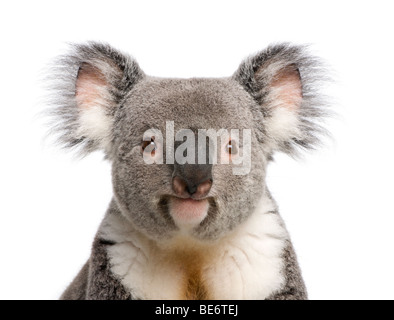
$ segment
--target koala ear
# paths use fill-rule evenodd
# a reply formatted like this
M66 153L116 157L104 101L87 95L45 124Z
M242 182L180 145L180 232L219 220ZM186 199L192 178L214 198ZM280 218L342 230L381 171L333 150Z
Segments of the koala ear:
M327 113L323 102L322 95L318 93L319 82L326 80L324 69L318 59L307 54L304 46L292 46L288 44L273 45L243 61L233 77L237 81L250 93L257 103L260 116L261 122L257 124L258 129L262 132L264 139L272 151L280 150L295 156L298 149L309 149L318 144L321 133L325 133L321 123Z
M53 95L50 102L52 109L49 113L53 116L54 128L58 135L58 141L66 147L78 147L79 154L85 154L98 149L104 150L108 158L111 151L114 130L113 126L116 113L120 106L125 96L137 82L144 78L144 74L140 69L135 60L105 44L91 42L83 45L73 45L70 53L57 59L51 71L51 86Z

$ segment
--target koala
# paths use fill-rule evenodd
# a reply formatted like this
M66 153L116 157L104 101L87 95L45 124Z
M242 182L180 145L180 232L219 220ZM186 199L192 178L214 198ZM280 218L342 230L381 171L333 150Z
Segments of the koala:
M104 43L88 42L73 45L69 53L59 58L52 71L54 100L50 111L59 143L83 156L97 150L102 151L112 167L113 196L92 245L90 257L59 299L65 300L88 299L177 299L193 300L216 299L307 299L307 292L289 234L266 184L267 166L277 151L297 157L301 151L315 148L321 140L326 109L319 92L325 72L319 59L309 54L307 47L288 43L276 44L246 58L232 76L220 78L162 78L146 75L134 58Z

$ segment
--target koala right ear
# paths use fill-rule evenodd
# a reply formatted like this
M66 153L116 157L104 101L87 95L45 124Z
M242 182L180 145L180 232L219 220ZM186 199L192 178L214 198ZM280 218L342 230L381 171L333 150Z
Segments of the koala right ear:
M263 117L263 121L259 122L258 126L272 151L279 150L296 157L301 150L313 149L327 133L324 127L324 120L330 113L326 99L319 88L329 82L325 65L317 58L308 53L307 47L284 43L270 46L264 50L253 55L243 61L233 77L255 100Z
M108 158L110 153L113 139L113 126L115 114L125 96L137 82L146 77L135 60L105 44L90 42L83 45L73 45L71 53L59 58L52 69L51 84L53 95L50 103L56 106L50 112L54 120L54 129L58 134L58 141L66 147L79 147L80 154L85 154L98 149L104 150Z

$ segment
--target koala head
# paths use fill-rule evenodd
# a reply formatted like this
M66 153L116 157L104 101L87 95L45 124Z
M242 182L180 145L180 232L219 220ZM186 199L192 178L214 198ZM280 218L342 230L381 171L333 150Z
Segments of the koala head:
M56 106L53 110L60 141L67 147L75 147L83 155L100 148L112 165L114 200L122 214L142 233L155 240L169 239L180 233L185 233L193 238L203 240L217 239L231 231L248 218L266 191L265 182L266 168L275 150L294 155L301 149L308 149L316 145L321 128L319 122L325 111L316 91L316 83L323 77L318 61L307 55L304 47L286 44L274 45L244 60L232 76L225 78L193 78L189 79L159 78L146 75L133 58L116 50L108 45L96 43L73 46L71 53L61 58L55 73Z

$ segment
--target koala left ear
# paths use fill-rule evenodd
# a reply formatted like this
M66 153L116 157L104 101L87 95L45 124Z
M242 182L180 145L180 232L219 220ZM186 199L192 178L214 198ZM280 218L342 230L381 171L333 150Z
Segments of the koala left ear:
M58 135L58 141L66 147L78 147L79 154L85 154L98 149L104 150L106 156L110 157L117 111L120 107L124 98L137 82L141 81L146 76L133 58L105 44L94 42L72 46L70 53L59 58L55 63L52 73L51 85L53 96L51 113L55 122L54 128Z
M319 82L325 79L324 70L317 58L311 56L306 53L306 48L302 46L292 46L288 44L281 44L270 47L244 60L232 78L238 82L250 93L257 103L264 119L258 126L272 150L280 150L294 155L296 150L300 147L305 149L312 148L319 142L319 137L324 131L320 123L326 113L322 97L317 91Z

